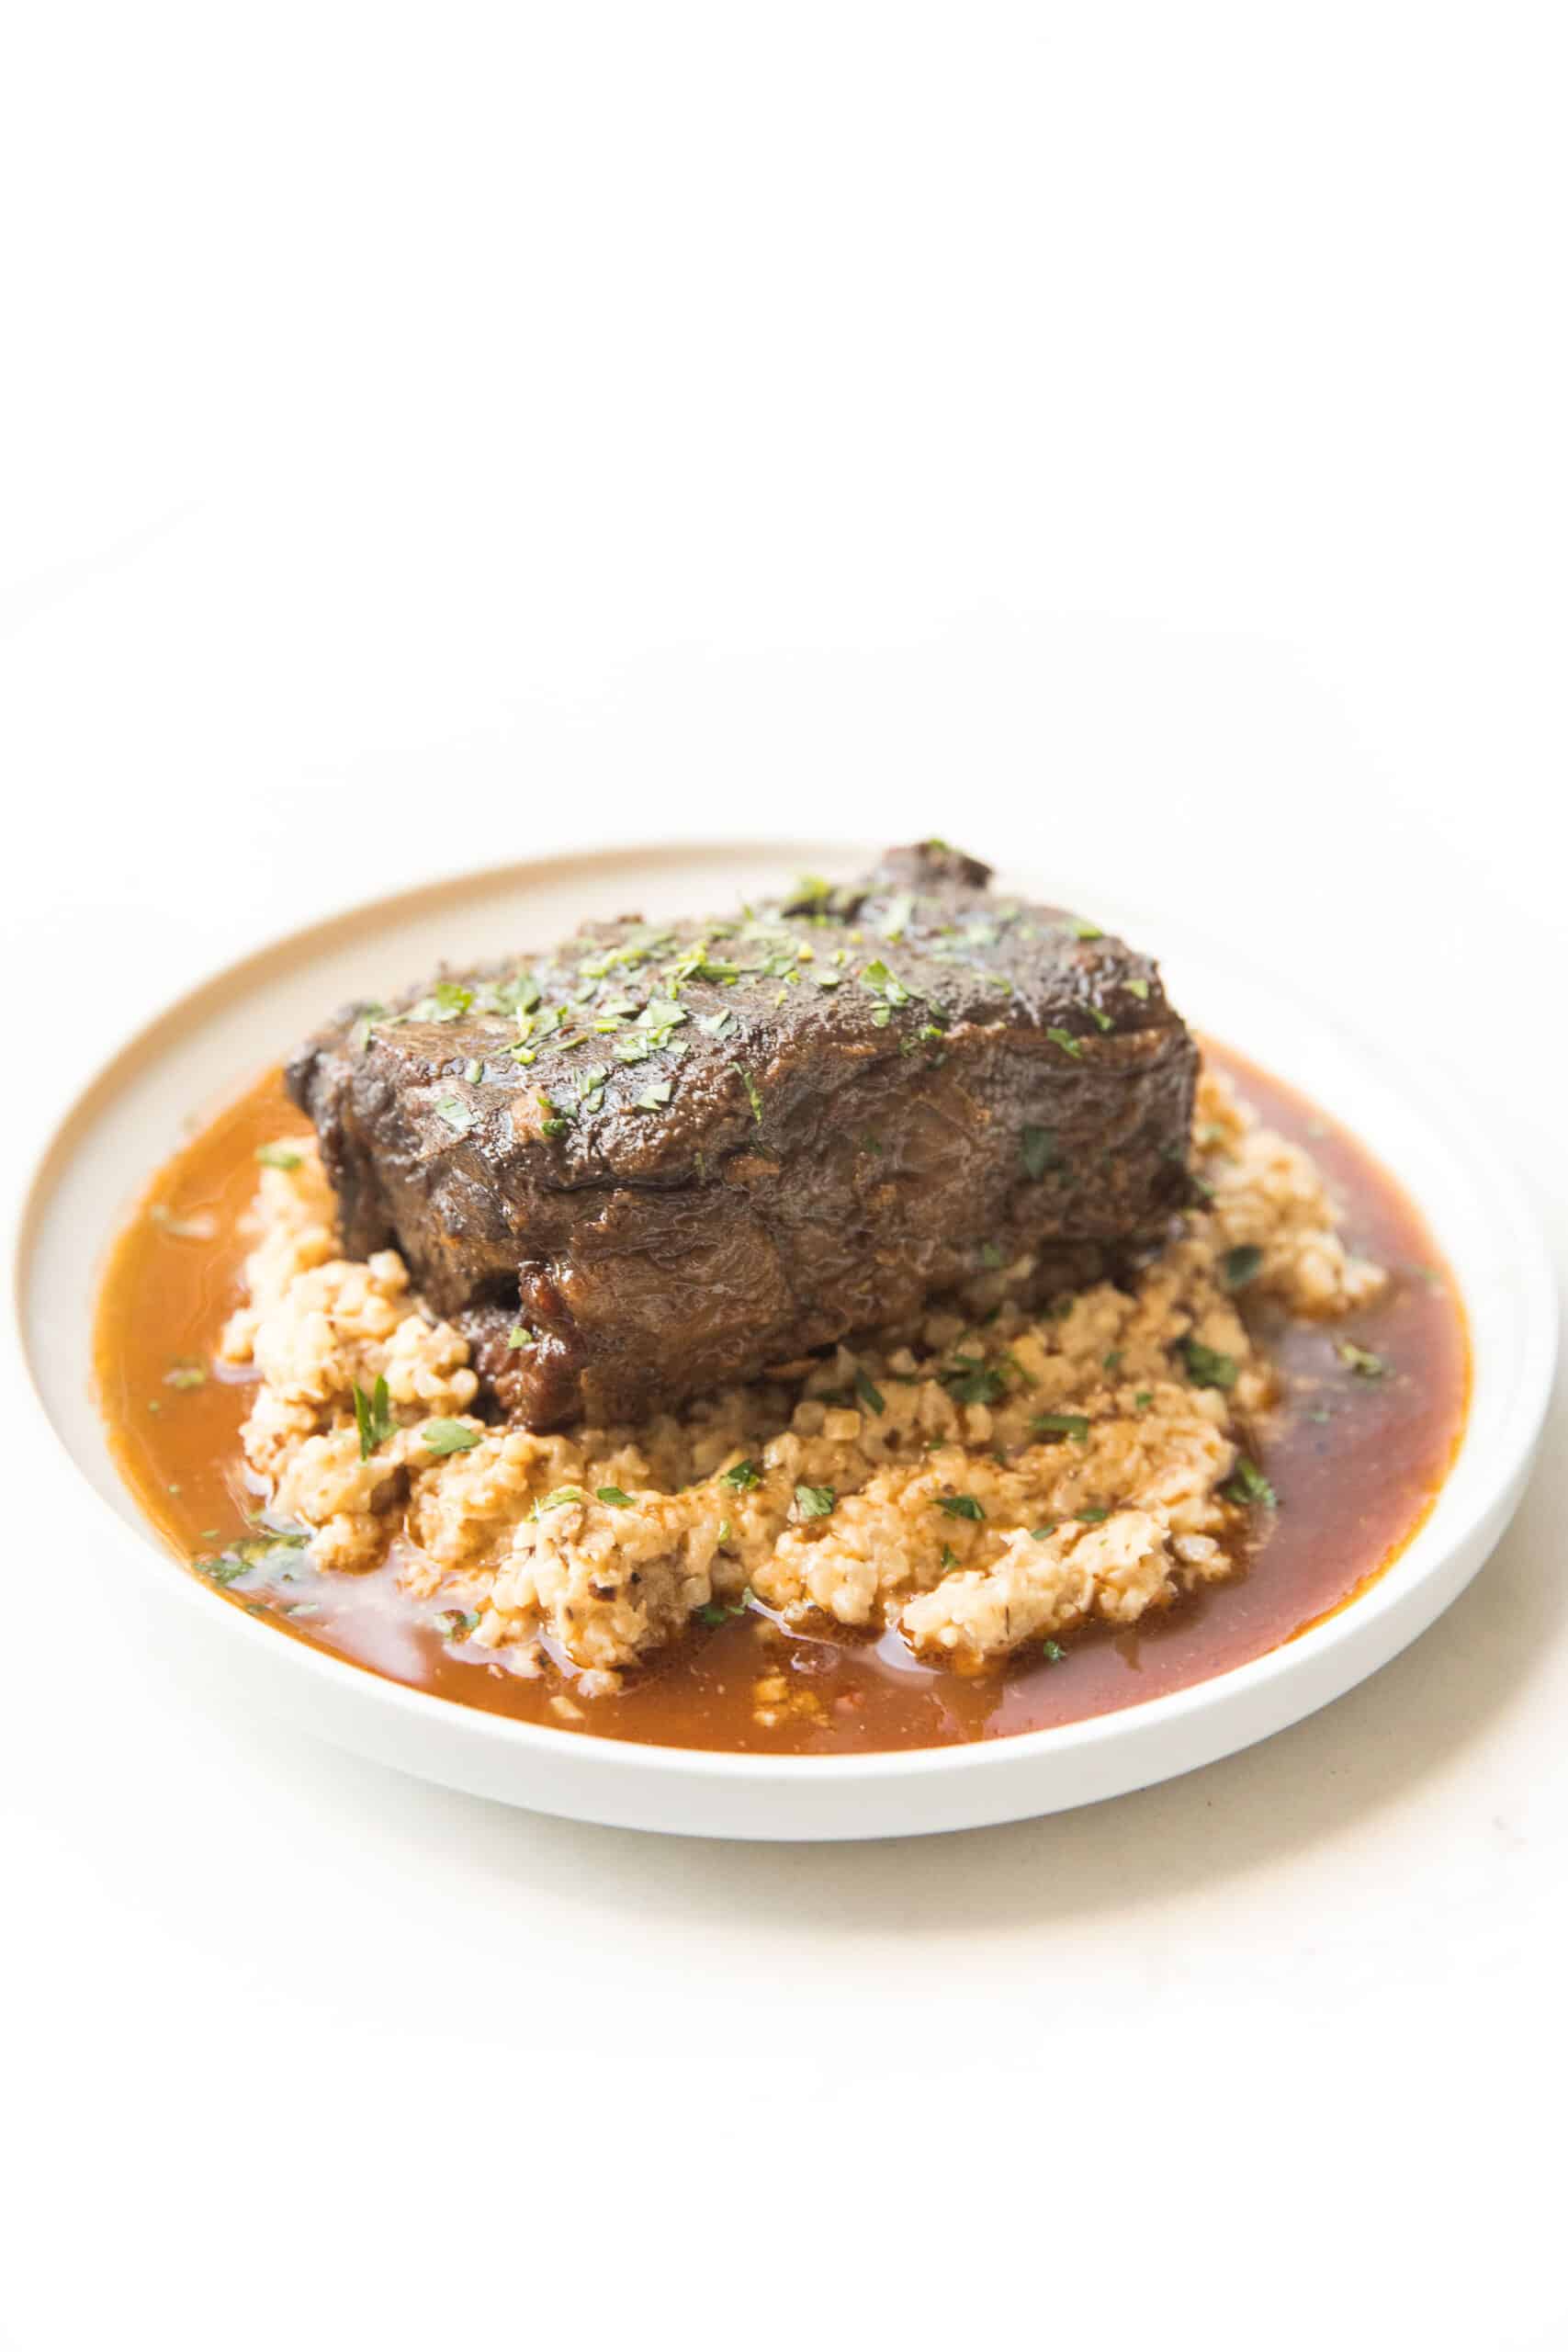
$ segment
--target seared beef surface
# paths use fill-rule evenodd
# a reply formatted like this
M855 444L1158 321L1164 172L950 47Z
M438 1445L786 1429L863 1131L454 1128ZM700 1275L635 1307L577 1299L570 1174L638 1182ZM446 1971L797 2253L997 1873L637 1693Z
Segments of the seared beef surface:
M479 1368L517 1419L536 1428L634 1418L865 1329L904 1323L931 1294L1042 1244L1135 1244L1181 1204L1197 1051L1149 961L1067 912L991 897L988 868L942 844L892 851L870 877L846 889L808 882L786 898L705 922L593 923L551 952L442 979L389 1008L355 1006L307 1045L288 1070L290 1094L315 1122L353 1256L396 1244L431 1306L468 1330Z

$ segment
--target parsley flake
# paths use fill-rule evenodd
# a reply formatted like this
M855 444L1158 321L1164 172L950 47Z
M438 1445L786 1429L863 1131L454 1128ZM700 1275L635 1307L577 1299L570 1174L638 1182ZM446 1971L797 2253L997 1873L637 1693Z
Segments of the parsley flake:
M914 994L892 971L880 956L863 967L860 975L863 983L874 993L881 997L887 1007L897 1008L911 1002Z
M1195 1385L1228 1391L1235 1387L1239 1375L1239 1368L1235 1359L1224 1353L1208 1348L1189 1335L1178 1343L1190 1377Z
M581 1488L575 1486L565 1486L548 1493L535 1503L532 1515L536 1521L547 1512L572 1503L581 1503L584 1499Z
M795 1487L795 1502L801 1519L807 1521L825 1517L831 1513L836 1504L836 1491L831 1486L817 1487L802 1484Z
M1091 1423L1087 1416L1066 1413L1050 1413L1034 1417L1030 1423L1031 1433L1036 1435L1070 1437L1079 1442L1087 1442Z
M1257 1505L1269 1509L1277 1508L1278 1498L1275 1489L1254 1463L1245 1454L1239 1456L1231 1477L1218 1490L1226 1499L1242 1506Z
M360 1459L365 1462L393 1432L397 1425L390 1412L387 1380L384 1374L378 1376L371 1395L367 1396L355 1382L352 1393L358 1436Z
M983 1507L975 1497L966 1494L935 1498L936 1507L951 1517L976 1522L984 1521L987 1515Z
M960 1354L937 1375L956 1403L967 1405L988 1405L1004 1401L1008 1394L1006 1380L1000 1372L987 1365L982 1358Z
M302 1153L294 1148L279 1141L257 1146L254 1156L259 1164L290 1173L302 1166Z
M435 1419L425 1424L421 1432L421 1441L429 1452L440 1458L468 1451L479 1445L485 1432L451 1419Z

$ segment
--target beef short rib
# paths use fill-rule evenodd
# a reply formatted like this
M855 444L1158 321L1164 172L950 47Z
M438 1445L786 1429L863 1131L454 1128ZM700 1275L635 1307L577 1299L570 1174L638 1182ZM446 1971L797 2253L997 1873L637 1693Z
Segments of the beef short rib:
M1187 1196L1186 1158L1197 1053L1151 962L1066 911L991 896L989 869L940 842L891 852L873 875L846 888L807 880L792 894L721 920L591 924L553 952L441 979L390 1006L355 1006L305 1046L287 1072L290 1094L315 1122L353 1256L395 1243L431 1307L468 1329L480 1369L518 1419L535 1428L628 1419L866 1329L904 1323L929 1295L1029 1247L1130 1243L1153 1236Z

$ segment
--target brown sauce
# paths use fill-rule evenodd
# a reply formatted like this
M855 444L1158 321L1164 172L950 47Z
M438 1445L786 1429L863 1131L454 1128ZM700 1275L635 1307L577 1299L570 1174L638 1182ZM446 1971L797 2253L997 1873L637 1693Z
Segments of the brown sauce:
M1431 1506L1462 1434L1470 1373L1463 1311L1417 1209L1353 1137L1286 1087L1223 1048L1205 1048L1266 1122L1309 1148L1343 1204L1346 1239L1391 1271L1388 1293L1343 1324L1312 1325L1265 1311L1249 1321L1285 1374L1286 1400L1260 1461L1282 1504L1238 1579L1207 1589L1121 1636L1092 1631L1073 1637L1057 1664L1031 1660L972 1680L915 1663L896 1634L876 1642L804 1638L753 1612L697 1633L616 1697L575 1701L578 1719L563 1724L551 1679L529 1682L444 1640L432 1604L406 1598L390 1569L324 1577L303 1566L263 1574L214 1595L356 1665L446 1698L558 1729L674 1746L775 1753L841 1753L959 1743L1074 1723L1190 1686L1271 1650L1352 1598L1405 1545ZM95 1349L98 1395L122 1472L148 1517L182 1560L192 1561L254 1534L258 1502L238 1442L252 1383L211 1367L221 1324L239 1299L246 1242L238 1226L256 1187L255 1146L304 1126L272 1073L216 1116L168 1163L114 1248L101 1295ZM761 1725L752 1690L759 1675L782 1669L811 1679L822 1710ZM1337 1359L1334 1341L1348 1333L1388 1365L1382 1378L1359 1378Z

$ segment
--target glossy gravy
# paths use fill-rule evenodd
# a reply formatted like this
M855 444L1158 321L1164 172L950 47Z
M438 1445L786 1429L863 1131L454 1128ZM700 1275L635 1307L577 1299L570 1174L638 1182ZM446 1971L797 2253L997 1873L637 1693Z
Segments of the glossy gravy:
M1346 1240L1390 1270L1389 1290L1373 1306L1329 1326L1290 1320L1274 1309L1249 1309L1247 1320L1285 1374L1286 1400L1259 1459L1282 1504L1238 1579L1206 1589L1120 1636L1096 1629L1073 1635L1058 1663L1032 1658L971 1679L916 1663L896 1633L876 1641L803 1637L758 1611L694 1633L615 1697L558 1702L556 1680L525 1680L446 1641L432 1604L404 1596L391 1569L326 1576L288 1562L213 1591L294 1637L427 1692L566 1731L700 1748L816 1754L940 1746L1048 1727L1111 1712L1198 1682L1270 1650L1351 1598L1397 1555L1427 1513L1461 1437L1470 1380L1464 1314L1417 1209L1353 1137L1282 1084L1212 1044L1205 1049L1266 1122L1311 1151L1342 1204ZM254 1534L255 1491L238 1442L253 1382L212 1363L222 1322L239 1299L246 1241L238 1225L255 1191L257 1145L304 1127L273 1072L203 1126L161 1172L114 1248L101 1295L95 1349L97 1391L121 1470L152 1522L183 1560L193 1563ZM752 1695L758 1675L776 1671L810 1679L823 1708L761 1725ZM1334 1342L1348 1336L1387 1367L1371 1379L1341 1363Z

